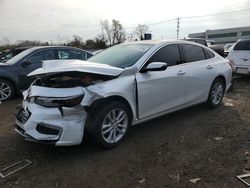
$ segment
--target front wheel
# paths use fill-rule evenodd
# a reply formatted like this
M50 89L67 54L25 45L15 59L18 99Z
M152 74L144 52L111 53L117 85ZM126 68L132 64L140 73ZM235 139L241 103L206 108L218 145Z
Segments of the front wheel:
M89 129L89 133L98 146L103 147L101 148L107 149L112 148L120 144L125 138L127 134L131 124L131 114L129 109L128 106L121 102L116 101L108 104L105 104L105 107L101 109L97 110L92 119L91 128Z
M225 88L225 84L223 80L219 78L218 78L214 80L211 86L209 94L207 101L207 105L212 108L218 107L221 103L223 99Z

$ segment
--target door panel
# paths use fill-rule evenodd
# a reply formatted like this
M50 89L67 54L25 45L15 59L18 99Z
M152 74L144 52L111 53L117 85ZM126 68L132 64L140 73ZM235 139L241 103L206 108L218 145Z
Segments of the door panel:
M213 67L209 61L210 60L207 60L203 61L199 61L191 63L184 64L185 69L187 73L185 76L187 80L187 94L186 98L187 104L192 103L194 103L206 100L211 85L212 75L213 77L212 70L212 69L208 67Z
M146 68L148 64L155 62L162 62L167 63L168 67L165 71L150 71L143 73L138 73L136 76L138 92L139 116L140 119L166 111L184 105L186 101L185 97L186 93L186 80L184 75L187 73L183 70L183 66L178 64L180 64L182 60L181 59L180 49L178 44L171 44L162 47L155 52L145 64L142 70Z
M212 59L211 60L213 54L207 55L212 52L210 52L206 49L203 48L199 46L187 44L183 44L182 47L183 52L186 62L187 63L183 64L184 68L187 73L185 76L187 80L187 93L186 100L187 104L199 103L200 102L206 100L211 85L212 79L213 74L212 74L214 67L214 63Z
M173 66L163 71L155 71L143 73L138 73L136 76L138 92L139 116L140 119L145 118L149 116L175 108L179 107L185 104L186 84L186 78L182 75L178 75L178 73L181 69L182 66Z

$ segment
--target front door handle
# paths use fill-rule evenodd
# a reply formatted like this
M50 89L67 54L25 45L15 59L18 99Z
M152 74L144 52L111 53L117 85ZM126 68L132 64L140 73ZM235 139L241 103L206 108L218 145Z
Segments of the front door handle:
M207 68L208 69L212 69L214 67L212 65L208 65Z
M178 75L185 75L186 73L184 71L180 70L177 74Z

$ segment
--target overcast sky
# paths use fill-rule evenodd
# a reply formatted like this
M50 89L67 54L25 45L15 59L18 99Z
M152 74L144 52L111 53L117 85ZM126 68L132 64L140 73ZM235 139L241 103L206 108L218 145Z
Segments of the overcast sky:
M162 21L182 17L199 16L213 14L250 8L250 0L156 0L152 1L140 0L127 0L123 1L117 0L0 0L0 42L5 36L13 43L17 40L29 40L54 41L58 40L65 41L71 39L72 35L76 34L80 36L84 39L92 38L101 33L100 20L109 20L116 19L120 21L126 29L127 33L131 33L138 24L148 24L155 39L164 38L176 38L176 20L169 21L158 25L151 25ZM244 26L250 26L250 11L245 11L241 12L236 12L222 15L197 18L180 19L180 37L186 36L191 32L200 32L206 29L213 29Z

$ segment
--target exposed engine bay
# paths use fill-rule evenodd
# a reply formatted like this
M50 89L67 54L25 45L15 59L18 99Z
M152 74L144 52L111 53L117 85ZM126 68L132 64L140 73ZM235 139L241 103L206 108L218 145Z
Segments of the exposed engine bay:
M74 72L66 72L50 74L42 75L36 75L37 79L33 82L33 85L46 87L57 88L69 88L78 86L87 87L87 86L96 84L101 82L110 80L116 78L116 76L103 75L99 74L87 73L72 71Z

